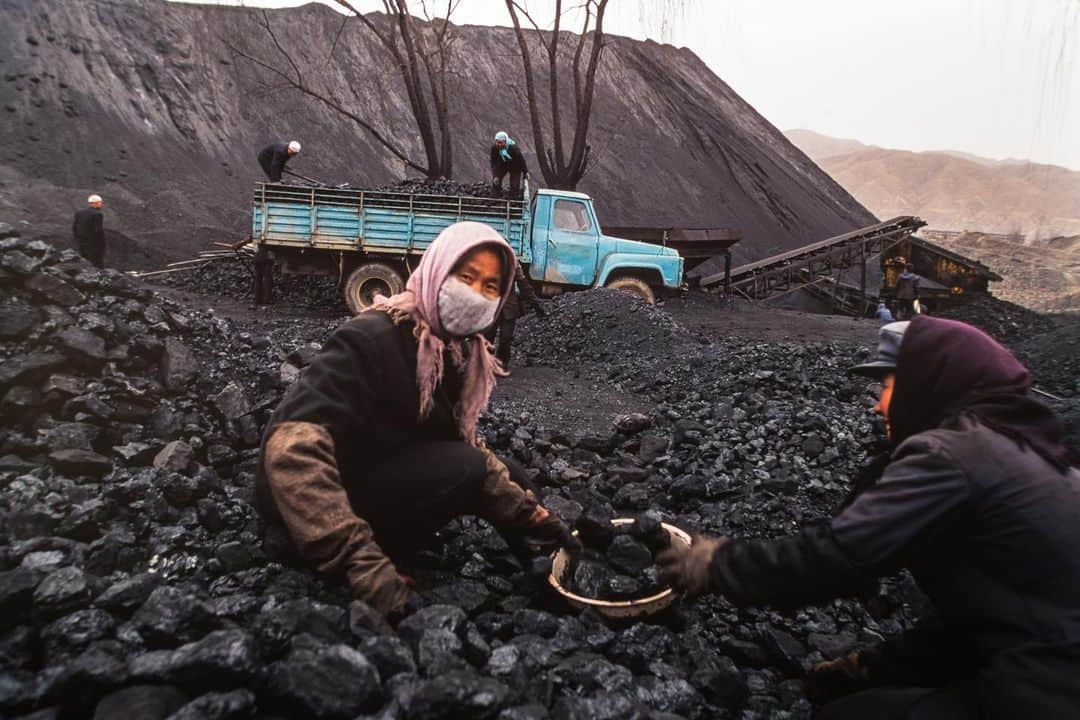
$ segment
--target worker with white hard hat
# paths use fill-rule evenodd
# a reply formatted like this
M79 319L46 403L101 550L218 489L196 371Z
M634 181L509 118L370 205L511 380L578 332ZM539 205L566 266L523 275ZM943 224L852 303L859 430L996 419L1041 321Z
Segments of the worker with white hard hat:
M104 215L101 209L103 205L102 197L97 194L90 194L87 199L88 206L79 210L75 213L72 229L75 246L81 256L100 269L104 266L105 238L103 224Z
M301 151L301 144L294 140L287 143L273 143L263 148L258 155L258 162L271 182L280 182L282 174L285 170L285 165L292 157Z

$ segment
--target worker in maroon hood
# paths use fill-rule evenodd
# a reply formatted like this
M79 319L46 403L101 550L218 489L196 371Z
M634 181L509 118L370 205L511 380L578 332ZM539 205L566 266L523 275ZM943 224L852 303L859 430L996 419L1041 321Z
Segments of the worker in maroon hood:
M769 540L698 537L689 549L669 551L661 560L669 580L690 593L717 592L738 606L759 605L792 608L855 593L880 577L908 568L935 609L906 635L815 668L806 679L814 687L841 687L850 693L824 706L822 718L1080 718L1080 471L1063 442L1063 424L1048 408L1030 396L1031 378L1025 366L989 336L963 323L921 316L881 328L877 356L851 370L883 383L877 410L885 417L894 450L880 477L862 487L829 523L804 529L800 535Z

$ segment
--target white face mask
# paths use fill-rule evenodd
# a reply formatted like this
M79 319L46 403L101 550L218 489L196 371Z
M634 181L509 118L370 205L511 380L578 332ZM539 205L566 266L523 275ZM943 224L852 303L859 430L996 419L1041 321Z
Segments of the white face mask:
M441 325L448 334L457 337L467 337L483 331L493 323L500 298L488 299L476 291L456 277L448 277L440 288L437 300L437 308Z

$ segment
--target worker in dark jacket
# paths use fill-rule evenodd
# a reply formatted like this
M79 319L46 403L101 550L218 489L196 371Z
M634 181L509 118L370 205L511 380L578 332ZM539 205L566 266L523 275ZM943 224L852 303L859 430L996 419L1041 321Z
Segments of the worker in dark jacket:
M105 239L103 224L103 214L101 210L103 203L102 197L96 194L92 194L87 198L88 206L75 212L72 229L75 246L80 255L98 268L104 268Z
M258 155L258 162L271 182L280 182L286 164L292 157L301 151L301 144L296 140L285 143L273 143L263 148Z
M492 183L494 191L501 192L503 179L508 173L510 177L510 190L511 196L518 196L521 192L521 178L529 176L525 159L519 147L503 130L496 133L490 152L490 161L492 176Z
M515 267L515 275L514 288L500 312L498 320L487 333L488 340L493 342L497 340L495 356L501 367L500 376L509 376L512 346L518 318L522 315L523 307L530 309L542 318L546 316L546 311L537 296L535 291L518 262Z
M510 291L515 256L503 237L484 223L462 222L442 231L423 256L402 293L385 300L340 327L276 409L266 429L256 481L257 507L269 526L285 529L301 555L321 572L344 576L354 595L393 621L416 609L417 598L393 560L408 556L452 518L471 513L489 521L513 543L531 537L579 548L566 525L538 503L535 493L522 487L528 483L524 469L512 461L501 461L478 441L475 426L495 384L495 361L483 337Z
M800 535L767 541L698 537L689 550L670 552L662 558L666 575L689 592L716 591L738 606L757 605L792 608L855 592L872 580L907 567L933 604L937 619L893 640L818 668L809 680L845 678L866 689L825 705L821 718L965 717L1066 719L1080 716L1080 472L1064 443L1062 421L1027 393L1032 381L1027 369L989 336L963 323L919 316L912 320L883 326L877 358L852 370L884 382L877 410L883 414L894 449L879 478L863 487L828 524L804 529Z
M916 303L920 296L920 276L916 274L912 263L906 263L904 272L898 278L895 292L898 303L898 319L909 320L917 314Z

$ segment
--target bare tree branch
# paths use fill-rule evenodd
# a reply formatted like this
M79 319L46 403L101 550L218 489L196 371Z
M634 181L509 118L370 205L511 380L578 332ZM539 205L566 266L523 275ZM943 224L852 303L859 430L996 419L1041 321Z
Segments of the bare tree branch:
M422 24L410 13L408 0L381 0L390 23L362 14L352 0L333 0L347 14L337 32L327 55L328 62L333 58L347 21L358 21L389 54L400 75L425 156L425 165L413 160L400 149L400 143L392 142L361 116L332 94L307 82L294 55L287 50L276 34L267 11L262 10L260 25L283 60L284 64L239 47L230 41L222 40L235 54L296 90L354 121L407 166L434 178L452 176L452 130L449 120L450 77L453 58L451 50L455 39L449 17L461 0L446 0L446 16ZM427 0L422 5L425 16L429 16Z
M538 161L546 182L554 188L573 189L595 162L587 139L595 88L595 79L604 48L603 21L609 0L586 0L576 9L585 9L585 18L570 64L574 88L574 129L569 158L564 149L561 99L559 89L560 63L561 19L566 12L562 0L556 0L553 26L550 33L545 33L519 0L504 0L513 25L525 75L525 85ZM522 15L531 26L537 40L546 53L551 124L551 141L546 141L540 119L541 111L537 99L534 70L528 41L520 19ZM587 62L582 72L582 64L586 46L590 43Z

